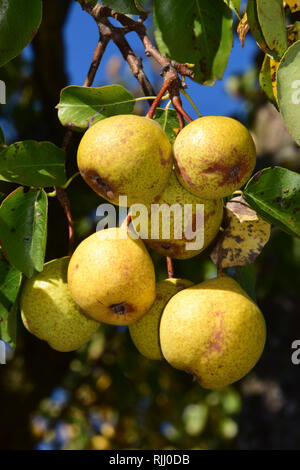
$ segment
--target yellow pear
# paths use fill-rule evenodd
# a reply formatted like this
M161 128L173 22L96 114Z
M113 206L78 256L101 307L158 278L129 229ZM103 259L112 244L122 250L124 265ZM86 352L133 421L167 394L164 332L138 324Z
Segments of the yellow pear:
M248 130L238 121L229 117L217 116L208 116L197 119L189 124L180 132L175 141L174 150L176 170L180 183L190 192L205 199L215 199L227 196L244 185L249 178L256 164L256 151L254 142Z
M204 200L188 192L178 181L174 171L173 170L165 190L151 204L147 205L147 213L138 212L135 216L133 212L134 205L131 210L133 226L148 246L165 256L169 256L178 259L185 259L194 257L204 250L212 241L218 233L223 217L223 204L221 199L215 200ZM181 214L180 219L173 210L170 210L172 205L177 205ZM163 226L170 219L170 232L166 233ZM203 221L199 218L202 206L204 204ZM189 204L192 209L190 213L187 212ZM155 229L157 233L154 238L152 230ZM181 238L176 234L177 229ZM170 213L170 217L168 220L168 213Z
M118 228L111 228L97 232L86 239L78 246L71 258L68 271L68 282L71 294L76 303L80 306L87 315L96 320L106 323L120 325L127 325L136 321L150 309L155 299L155 277L154 266L145 246L141 240L135 240L131 238L126 229Z
M190 280L172 278L168 278L157 283L156 288L156 298L150 310L139 320L129 326L129 331L134 344L141 354L150 359L157 360L162 360L163 358L160 347L159 340L159 326L162 313L165 306L172 296L183 289L189 287L193 284Z
M222 388L242 378L254 367L261 355L265 344L266 332L264 317L256 304L252 301L235 280L227 276L223 275L216 278L208 280L180 292L169 301L163 312L160 325L160 341L162 353L166 360L175 368L193 373L202 387L209 389L217 389Z
M82 176L89 186L98 194L116 205L127 205L119 201L119 196L127 196L127 202L128 206L136 202L149 202L159 195L166 185L172 168L172 156L171 145L167 136L158 123L148 118L134 115L120 115L110 117L100 121L94 125L84 134L78 149L78 166Z
M21 315L24 325L28 331L42 340L46 340L53 349L63 352L75 350L85 344L99 327L99 323L86 317L78 306L74 302L69 291L67 281L67 272L69 261L69 257L64 257L59 259L55 259L45 264L43 271L32 278L26 280L23 287L20 301Z

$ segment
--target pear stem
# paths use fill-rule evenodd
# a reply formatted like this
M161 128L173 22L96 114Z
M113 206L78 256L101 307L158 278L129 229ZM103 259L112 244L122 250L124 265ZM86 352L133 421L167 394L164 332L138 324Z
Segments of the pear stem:
M166 257L167 267L168 274L168 278L174 278L175 271L174 268L174 262L172 258L170 257Z

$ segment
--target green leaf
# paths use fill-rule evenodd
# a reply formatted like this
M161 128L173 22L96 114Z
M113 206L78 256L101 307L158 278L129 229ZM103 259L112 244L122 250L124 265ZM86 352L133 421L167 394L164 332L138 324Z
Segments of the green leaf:
M77 86L70 86L63 89L61 93L59 105L57 105L58 111L58 117L62 125L70 128L73 130L81 132L85 130L93 124L107 117L120 114L131 114L134 108L135 102L132 94L121 85L111 85L98 88L89 88Z
M22 273L10 265L6 260L0 251L0 338L15 347L16 339L16 321L17 299L21 284L22 278Z
M134 0L104 0L102 3L120 13L137 15L135 14L141 14L141 10L136 1Z
M166 110L161 108L157 108L155 112L154 119L155 120L161 125L163 129L166 133L171 143L173 144L176 138L179 129L179 125L176 113L173 109L168 109Z
M2 0L0 3L0 67L20 54L25 47L31 42L40 25L42 17L42 4L41 0L26 0L26 5L24 0Z
M234 11L239 19L240 19L240 10L241 0L224 0L227 5Z
M0 180L17 183L28 186L39 187L61 186L65 184L66 180L65 175L65 152L50 142L24 141L16 143L4 148L0 153Z
M300 144L300 78L299 74L300 66L300 40L291 45L284 55L279 65L277 72L277 95L279 106L283 120L288 130L299 146Z
M284 168L278 167L265 169L255 174L247 184L243 194L243 196L250 206L267 221L283 230L291 235L300 237L300 175Z
M256 281L256 270L254 264L246 265L246 266L238 267L236 268L234 277L241 286L254 302L256 302L256 293L255 289Z
M287 35L283 5L282 0L256 0L258 20L261 27L261 30L267 45L270 50L275 54L275 58L281 58L288 46Z
M0 206L0 236L1 244L11 264L17 269L22 272L28 277L32 277L35 271L42 271L44 263L44 259L47 234L47 196L44 190L37 190L31 189L25 192L24 188L18 188L7 197Z
M0 146L4 145L5 143L5 138L4 133L2 128L0 126Z
M247 11L246 9L248 23L252 34L256 41L258 45L264 52L269 54L270 52L268 48L264 37L262 33L260 25L258 20L257 9L256 0L248 0L247 5Z
M192 0L188 2L184 0L156 0L154 7L154 19L156 27L155 36L160 52L168 57L183 63L189 63L194 64L195 80L201 83L212 84L214 80L221 79L226 68L233 41L232 24L232 13L228 6L221 0Z
M267 97L273 104L277 109L277 105L273 92L270 64L270 57L266 54L259 74L259 79L260 85L262 89L265 93Z

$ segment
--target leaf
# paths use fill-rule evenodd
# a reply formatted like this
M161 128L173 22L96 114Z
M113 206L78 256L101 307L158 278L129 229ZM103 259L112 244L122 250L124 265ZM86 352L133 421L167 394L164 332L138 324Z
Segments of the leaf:
M28 277L32 277L35 271L42 271L44 262L47 233L47 194L42 190L37 190L31 189L25 192L24 188L18 188L7 197L0 206L0 236L1 244L11 264L17 269L22 272Z
M5 137L3 131L3 130L0 126L0 146L1 146L5 144Z
M42 4L41 0L26 0L26 7L24 4L24 0L2 0L0 3L0 67L20 54L25 47L30 43L37 31L40 25L42 17Z
M57 105L58 111L58 117L62 125L71 128L72 130L82 132L92 125L101 120L110 116L121 114L131 114L134 108L135 102L132 94L121 85L111 85L98 88L89 88L77 86L68 86L62 90L59 104Z
M270 63L271 58L267 55L266 54L259 74L259 79L260 85L262 89L265 93L269 100L277 107L277 103L275 99L273 91L274 91L273 86L272 76L271 72Z
M282 0L256 0L257 8L257 14L262 33L268 47L275 55L275 59L281 58L288 46L284 12Z
M237 33L241 43L242 47L244 47L245 39L248 32L250 28L249 25L247 15L247 13L244 13L244 14L238 25L237 29Z
M250 206L268 222L278 227L289 234L300 237L300 175L284 168L278 167L267 168L255 174L246 185L243 196Z
M300 11L300 1L298 0L285 0L285 2L289 7L292 13L299 11Z
M247 18L250 29L252 34L261 50L262 50L266 53L269 53L269 51L264 37L262 33L260 25L258 19L256 4L256 0L248 0L247 5Z
M299 75L300 65L300 41L297 41L288 48L281 61L277 71L277 94L280 111L284 122L289 132L299 146L300 144L300 121L299 117L300 93L300 79Z
M239 19L240 19L240 10L241 0L224 0L227 5L234 11Z
M234 277L243 289L255 303L257 301L256 296L255 288L256 282L256 273L255 266L256 265L252 264L250 265L239 267L237 267L236 270Z
M254 210L249 207L242 197L235 197L226 204L225 213L225 227L211 254L212 261L220 268L226 268L234 266L244 266L253 263L262 250L265 245L268 241L270 237L270 224L259 217Z
M142 10L139 8L141 8L138 1L132 0L104 0L102 3L120 13L129 14L134 14L132 15L140 14Z
M40 187L62 186L66 183L65 173L65 152L50 142L39 142L30 140L16 143L4 148L0 153L0 180L16 183L28 186Z
M163 129L166 133L171 143L173 144L175 140L179 130L179 125L176 113L173 109L168 109L166 110L161 108L157 108L154 116L154 120L156 120L161 125Z
M10 265L5 259L2 253L0 251L0 338L15 347L16 337L16 318L15 313L17 306L17 302L16 302L22 279L22 273Z
M226 4L221 0L191 0L187 2L183 0L156 0L154 7L154 19L156 28L155 35L160 52L168 57L183 63L194 63L195 80L201 83L212 84L214 80L221 79L226 68L233 41L232 24L232 13Z

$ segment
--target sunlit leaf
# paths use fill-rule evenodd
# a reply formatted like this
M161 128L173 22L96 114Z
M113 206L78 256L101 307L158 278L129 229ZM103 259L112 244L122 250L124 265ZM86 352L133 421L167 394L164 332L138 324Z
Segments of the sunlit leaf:
M0 236L1 244L10 262L15 268L24 273L27 277L31 277L35 271L42 271L44 262L47 233L47 194L42 190L35 190L33 189L26 191L22 188L18 188L3 201L0 208Z
M292 171L279 167L267 168L255 174L248 183L243 193L244 198L252 208L268 222L280 228L284 231L292 235L300 237L300 175Z
M101 120L110 116L122 114L131 114L134 108L135 102L132 94L120 85L111 85L98 88L89 88L77 86L70 86L63 89L61 93L59 105L57 105L58 111L58 117L62 125L80 132L85 130L92 125Z

